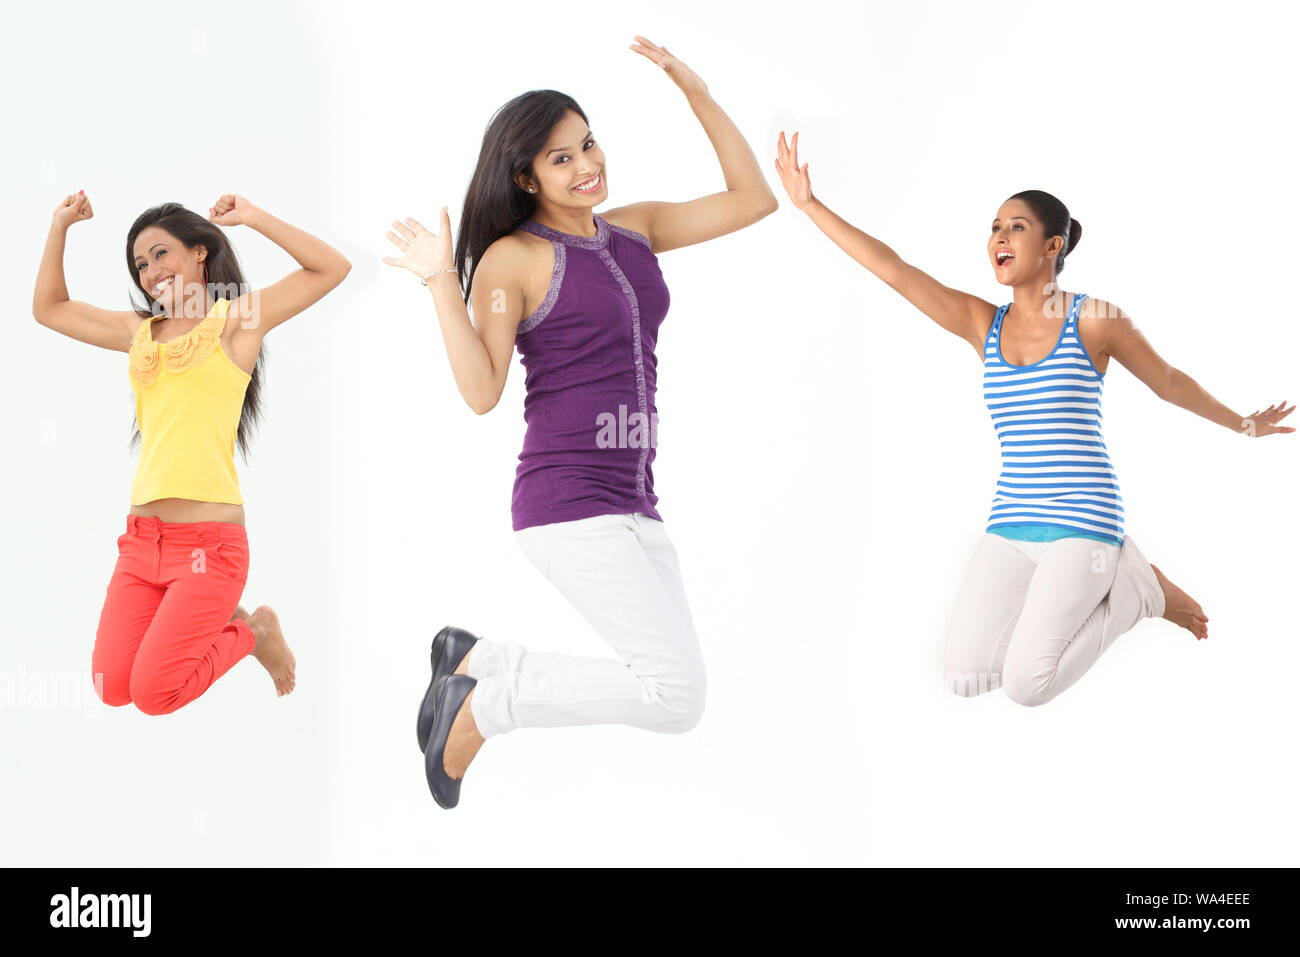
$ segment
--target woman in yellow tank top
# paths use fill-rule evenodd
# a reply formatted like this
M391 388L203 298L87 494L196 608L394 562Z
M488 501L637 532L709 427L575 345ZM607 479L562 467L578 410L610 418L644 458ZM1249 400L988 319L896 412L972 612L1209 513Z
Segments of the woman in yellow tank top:
M36 283L32 312L40 324L84 343L128 353L128 380L134 392L140 454L125 531L118 539L118 559L106 593L92 656L92 673L97 693L110 706L133 703L146 714L167 714L195 699L240 659L251 652L270 674L280 695L293 691L295 663L273 609L261 605L251 615L238 605L248 573L248 549L242 497L234 462L235 445L245 452L259 413L263 339L267 332L317 302L345 278L351 263L330 246L233 194L220 196L207 219L173 202L148 209L131 226L126 243L127 266L145 302L132 311L105 310L70 298L63 278L63 253L68 226L94 216L89 199L83 192L68 196L55 210ZM262 291L249 290L223 227L246 224L287 251L302 267Z

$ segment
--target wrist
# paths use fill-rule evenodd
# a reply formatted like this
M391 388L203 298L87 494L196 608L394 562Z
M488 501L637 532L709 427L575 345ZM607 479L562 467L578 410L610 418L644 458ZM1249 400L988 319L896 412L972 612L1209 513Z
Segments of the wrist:
M256 230L261 231L267 220L267 215L264 210L250 204L248 208L244 211L242 223Z
M457 270L452 266L435 269L424 275L420 276L420 282L431 290L439 283L453 282L459 289L459 279Z
M707 86L695 89L687 90L683 91L686 98L693 108L698 109L712 103L712 99L708 91Z

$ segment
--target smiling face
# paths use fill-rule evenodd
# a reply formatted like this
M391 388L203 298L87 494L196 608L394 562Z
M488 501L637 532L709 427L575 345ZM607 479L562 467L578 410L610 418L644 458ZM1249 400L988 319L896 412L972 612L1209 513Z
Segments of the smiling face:
M1045 274L1047 281L1055 278L1055 258L1065 244L1062 236L1045 236L1042 224L1034 217L1031 209L1024 201L1012 199L1001 206L993 222L987 250L997 281L1005 285L1013 285Z
M207 251L202 245L190 249L167 231L157 226L149 226L140 231L133 245L134 265L140 287L168 312L172 312L176 304L184 301L183 292L202 282L202 268L200 264L206 257Z
M552 130L545 146L533 159L532 177L522 172L516 179L524 189L535 188L534 196L541 202L567 208L591 209L608 196L605 171L605 158L586 123L578 113L568 110Z

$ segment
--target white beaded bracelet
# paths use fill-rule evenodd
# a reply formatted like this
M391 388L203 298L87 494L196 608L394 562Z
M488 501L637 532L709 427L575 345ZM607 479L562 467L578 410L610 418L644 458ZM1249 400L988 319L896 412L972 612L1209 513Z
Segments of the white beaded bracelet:
M441 273L454 273L458 271L454 268L447 268L438 270L421 279L421 284L427 286L427 280Z

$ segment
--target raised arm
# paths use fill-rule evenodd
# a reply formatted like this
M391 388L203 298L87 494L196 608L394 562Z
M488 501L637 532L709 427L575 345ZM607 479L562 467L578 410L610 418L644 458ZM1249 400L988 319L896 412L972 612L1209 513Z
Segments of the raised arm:
M63 261L67 229L73 223L93 218L93 211L89 198L81 191L67 197L55 210L39 268L33 298L32 313L40 324L79 341L115 351L128 352L141 317L132 310L118 311L104 309L70 299L64 278Z
M984 338L997 307L978 297L946 286L918 268L904 261L892 248L845 221L812 194L807 162L800 167L797 154L798 132L794 133L788 147L783 132L778 137L776 167L783 185L795 206L806 214L838 246L944 329L970 343L983 361L984 355Z
M432 233L412 218L393 223L394 229L386 234L404 256L382 258L385 263L406 268L428 283L456 385L467 405L477 414L484 414L496 406L503 392L513 352L516 330L523 317L523 289L518 277L527 274L528 251L517 237L506 236L489 246L475 269L471 293L475 321L471 321L456 274L448 211L442 207L439 234Z
M227 315L240 323L234 337L259 342L270 330L308 308L341 283L350 271L351 263L340 253L318 238L277 218L240 196L225 193L210 210L209 220L221 226L246 225L262 234L286 251L301 267L280 280L260 290L243 292L232 303Z
M610 222L640 232L649 238L652 252L658 253L703 242L748 226L775 211L778 205L753 152L733 122L709 94L705 83L681 61L643 37L638 36L631 49L645 56L665 71L681 90L710 140L720 163L726 190L685 202L643 202L617 208L601 215Z
M1295 432L1294 428L1276 425L1278 421L1295 410L1295 406L1286 407L1285 401L1243 417L1212 396L1190 376L1165 361L1122 309L1104 300L1093 300L1091 309L1080 317L1080 334L1097 343L1098 355L1109 355L1131 372L1160 398L1229 429L1255 437L1271 434Z

